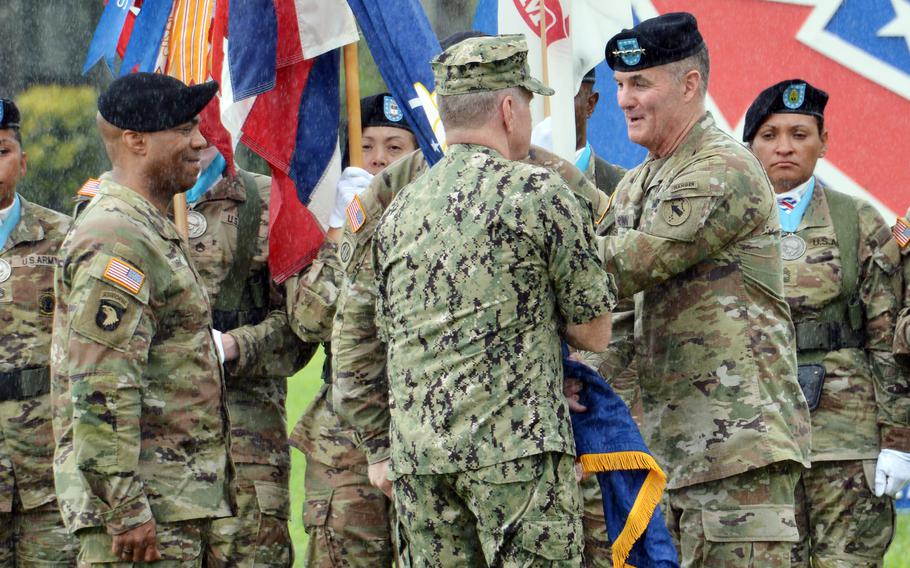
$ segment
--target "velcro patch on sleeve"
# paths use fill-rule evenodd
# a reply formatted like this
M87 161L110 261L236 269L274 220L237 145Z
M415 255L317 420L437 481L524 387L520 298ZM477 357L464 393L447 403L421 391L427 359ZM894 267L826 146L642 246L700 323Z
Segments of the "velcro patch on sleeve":
M347 216L352 228L355 233L366 223L366 215L358 195L354 197L350 204L347 206L346 211Z
M77 193L78 196L86 197L90 199L97 195L98 191L100 187L100 180L96 178L89 178L81 187Z
M891 231L894 238L900 246L901 248L905 248L910 242L910 223L906 218L898 217L894 226L893 226Z
M145 275L139 270L128 263L117 258L111 257L103 274L103 278L114 283L137 295L141 289L145 279Z

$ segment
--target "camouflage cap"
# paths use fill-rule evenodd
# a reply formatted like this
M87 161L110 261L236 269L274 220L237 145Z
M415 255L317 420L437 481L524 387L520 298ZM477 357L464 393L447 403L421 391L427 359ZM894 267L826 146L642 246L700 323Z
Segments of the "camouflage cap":
M492 36L470 38L449 47L431 62L436 80L436 92L440 95L454 95L490 91L514 87L522 87L532 92L547 96L554 94L553 90L531 76L527 60L528 47L522 34Z

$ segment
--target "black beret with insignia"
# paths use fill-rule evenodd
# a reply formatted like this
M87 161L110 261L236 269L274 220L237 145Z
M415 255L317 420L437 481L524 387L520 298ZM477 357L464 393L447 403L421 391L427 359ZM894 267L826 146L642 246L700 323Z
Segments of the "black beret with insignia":
M19 109L12 100L6 99L0 99L0 129L20 129L20 116Z
M361 98L361 124L362 128L378 126L399 128L413 133L413 131L405 119L404 114L397 102L388 92Z
M782 81L762 91L751 105L746 113L743 136L743 140L748 143L752 141L759 128L769 115L777 113L787 113L804 114L823 118L825 108L829 98L826 92L814 87L804 80L798 78Z
M625 29L610 39L606 46L605 59L612 70L623 72L642 70L679 61L695 54L706 46L698 29L697 22L692 14L684 12L675 12L644 20L631 29Z
M98 99L98 110L103 118L118 128L140 132L152 132L166 130L188 122L197 116L217 92L218 86L214 81L188 86L176 78L156 73L132 73L116 79Z

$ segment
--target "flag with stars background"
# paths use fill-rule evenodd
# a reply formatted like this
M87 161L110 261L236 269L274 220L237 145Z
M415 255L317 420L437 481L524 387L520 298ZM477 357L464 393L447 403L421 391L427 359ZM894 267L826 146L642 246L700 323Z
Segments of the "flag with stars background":
M829 152L816 168L818 177L835 189L870 199L891 223L895 213L904 213L910 205L910 152L906 148L905 126L910 117L910 0L631 0L635 22L669 12L686 11L695 14L711 55L708 105L721 127L740 140L746 110L760 91L779 81L799 76L831 94L826 111L826 126L829 131ZM611 71L603 62L598 66L596 88L602 96L588 127L589 140L599 156L628 168L637 165L645 157L646 150L628 141L623 115L616 103L616 90ZM492 2L480 0L474 27L495 31L495 16L488 11Z

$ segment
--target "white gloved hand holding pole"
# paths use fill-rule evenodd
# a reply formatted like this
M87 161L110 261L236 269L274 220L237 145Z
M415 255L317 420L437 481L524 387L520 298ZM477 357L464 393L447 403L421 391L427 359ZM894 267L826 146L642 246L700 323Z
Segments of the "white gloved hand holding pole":
M877 460L875 476L875 496L887 495L893 498L905 487L910 479L910 453L907 453L889 449L882 449Z
M361 168L351 166L345 169L342 173L337 186L336 201L335 207L329 222L330 228L340 228L344 226L346 217L345 210L355 196L363 192L369 185L373 175Z

